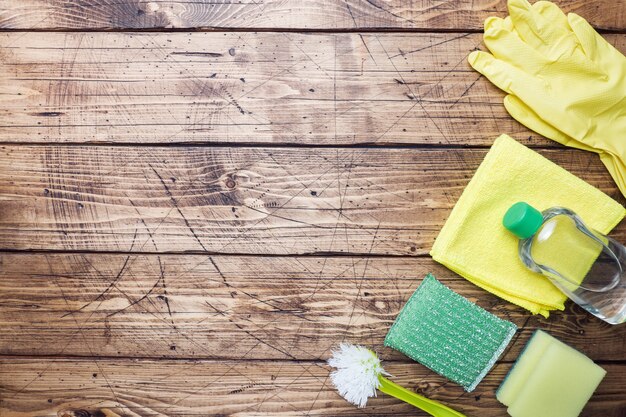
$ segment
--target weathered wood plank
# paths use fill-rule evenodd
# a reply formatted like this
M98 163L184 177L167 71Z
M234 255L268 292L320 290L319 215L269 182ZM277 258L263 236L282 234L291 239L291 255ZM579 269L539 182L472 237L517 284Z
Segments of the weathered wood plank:
M141 252L184 252L256 254L288 254L333 253L412 255L426 254L453 206L486 153L486 149L388 149L370 148L342 149L167 147L43 146L1 146L0 152L0 245L2 249L42 249ZM562 148L541 153L621 201L625 201L596 154ZM626 242L626 226L620 226L613 235Z
M481 44L481 35L464 33L431 34L166 33L46 33L0 33L0 142L190 143L224 143L345 144L423 144L485 145L504 131L529 144L552 144L519 124L507 114L502 104L503 93L470 68L466 55ZM609 39L622 51L626 51L626 35L609 35Z
M535 316L488 293L427 258L305 257L237 257L77 254L5 254L0 257L0 293L4 294L0 308L0 332L12 336L0 339L0 354L11 355L162 357L176 358L317 360L325 357L333 345L340 341L366 344L380 352L385 359L404 360L404 356L383 346L383 340L397 314L426 274L432 272L449 287L497 315L513 322L521 329L502 359L514 361L535 329L541 328L597 360L626 360L626 326L609 326L571 303L564 313L555 312L548 320Z
M359 409L349 404L335 392L328 378L329 368L321 362L282 362L178 361L78 360L2 359L0 363L0 380L3 396L0 406L2 417L47 416L152 416L157 415L180 416L255 416L263 415L282 416L308 415L313 416L426 416L427 414L384 394L370 400L366 409ZM495 399L495 392L511 365L499 363L473 392L465 393L461 387L447 381L417 364L392 363L386 369L394 375L394 381L434 399L441 401L470 416L493 417L506 417L506 409ZM622 417L626 406L623 393L626 389L626 364L605 364L607 374L580 417Z
M123 2L108 0L1 0L0 5L0 28L39 29L180 28L193 28L204 27L219 28L362 29L382 28L392 29L481 29L484 18L492 15L507 16L506 0L441 0L334 0L330 1L314 0L276 0L244 1L224 0L220 1L196 0L163 1L129 0ZM596 26L605 29L626 30L626 5L623 0L554 0L566 12L573 11L583 16Z

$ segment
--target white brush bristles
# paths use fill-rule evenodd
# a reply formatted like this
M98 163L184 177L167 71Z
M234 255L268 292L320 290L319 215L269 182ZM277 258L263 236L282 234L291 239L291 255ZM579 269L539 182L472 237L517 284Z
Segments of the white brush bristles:
M328 360L328 364L332 367L336 368L330 375L332 381L341 396L351 403L356 405L361 408L365 406L369 397L376 396L376 390L380 386L379 377L381 374L388 375L381 366L381 362L375 353L364 347L356 345L342 343L337 350L332 350L332 357Z

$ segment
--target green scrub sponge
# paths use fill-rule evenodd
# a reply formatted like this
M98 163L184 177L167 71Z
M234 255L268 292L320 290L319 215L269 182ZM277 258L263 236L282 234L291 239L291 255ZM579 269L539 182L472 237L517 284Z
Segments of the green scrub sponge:
M500 319L446 287L432 276L428 274L399 314L385 339L385 345L394 348L438 373L463 386L466 391L471 392L493 366L515 333L517 328L513 323Z

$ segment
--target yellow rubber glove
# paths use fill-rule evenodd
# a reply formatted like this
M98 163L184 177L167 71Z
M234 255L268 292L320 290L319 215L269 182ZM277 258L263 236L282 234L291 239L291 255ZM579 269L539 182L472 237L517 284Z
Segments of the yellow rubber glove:
M509 94L504 100L505 108L516 120L540 134L565 145L598 153L623 194L626 195L626 58L603 38L581 17L573 13L566 15L553 3L540 1L531 6L526 0L509 0L508 5L510 16L504 19L490 17L485 22L484 42L492 54L480 51L472 52L468 59L470 64L498 87Z

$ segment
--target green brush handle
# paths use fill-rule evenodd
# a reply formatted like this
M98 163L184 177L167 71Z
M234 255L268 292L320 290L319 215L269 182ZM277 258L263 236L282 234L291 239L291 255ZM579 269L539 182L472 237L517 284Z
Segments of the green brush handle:
M379 390L416 407L430 414L435 417L466 417L465 415L450 408L436 401L427 398L403 387L379 375L379 380L381 384Z

